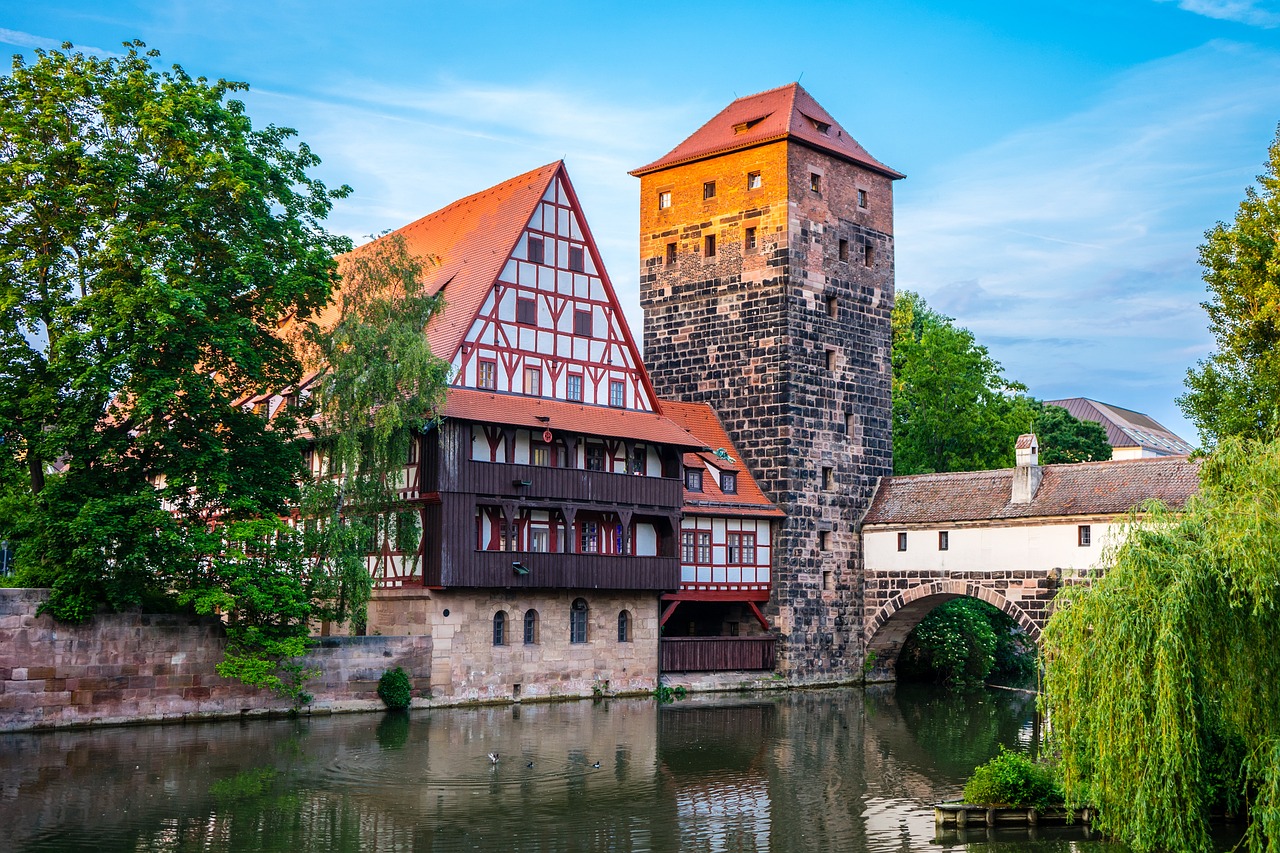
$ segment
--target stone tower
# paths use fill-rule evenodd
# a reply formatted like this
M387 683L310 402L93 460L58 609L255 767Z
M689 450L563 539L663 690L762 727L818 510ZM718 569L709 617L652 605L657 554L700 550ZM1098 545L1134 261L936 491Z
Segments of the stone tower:
M764 491L788 515L775 532L773 592L768 611L781 635L779 669L793 681L808 683L858 674L862 658L860 627L863 575L858 525L880 477L892 473L890 315L894 301L893 181L904 176L874 159L797 83L736 100L664 157L631 173L641 179L640 226L641 302L644 313L644 356L658 396L712 404Z

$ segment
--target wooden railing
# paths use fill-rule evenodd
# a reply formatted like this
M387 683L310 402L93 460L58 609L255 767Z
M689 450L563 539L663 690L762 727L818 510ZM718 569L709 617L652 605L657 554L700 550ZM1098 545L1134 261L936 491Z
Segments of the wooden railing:
M776 658L776 639L771 636L761 637L684 637L662 638L660 642L660 672L712 672L754 670L774 670Z

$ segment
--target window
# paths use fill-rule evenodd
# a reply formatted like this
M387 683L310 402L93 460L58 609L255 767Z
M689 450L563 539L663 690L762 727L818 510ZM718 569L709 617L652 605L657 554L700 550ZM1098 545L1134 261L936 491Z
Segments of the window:
M834 318L838 316L839 306L837 297L833 296L826 297L826 309L828 316Z
M531 396L541 396L541 378L542 372L540 367L529 366L525 368L524 375L524 393Z
M897 550L904 553L907 549L907 532L899 532L897 535Z
M703 194L704 200L710 200L716 196L716 185L715 181L704 182Z
M600 553L600 541L599 524L595 522L582 522L579 526L579 541L580 547L579 552L589 554Z
M625 610L619 612L618 617L618 642L623 643L630 642L632 638L631 633L631 625L630 614Z
M874 247L869 244L864 247L864 265L871 268L874 264Z
M596 444L588 444L585 449L585 466L586 470L595 471L605 471L605 457L604 446Z
M406 465L415 465L418 463L419 449L419 439L417 435L411 435L408 444L406 461Z
M621 408L625 406L625 383L620 380L611 380L609 384L609 405L613 407Z
M754 172L749 172L747 176L747 190L753 190L761 188L762 184L762 179L761 174L758 170Z
M582 401L582 387L583 379L582 375L576 374L569 374L567 377L567 398L571 401Z
M757 247L757 227L747 227L744 231L744 250L749 251L755 251Z
M1091 545L1091 525L1080 525L1078 528L1078 545L1081 547L1087 547Z
M716 253L716 236L713 234L704 236L704 256L709 257L713 257Z
M667 265L674 265L676 261L677 251L677 245L674 241L666 245L666 250L665 261Z
M517 322L529 325L536 325L537 321L537 309L535 299L531 298L517 297Z
M528 551L535 553L550 553L550 531L549 527L544 525L531 525L529 531L529 536Z
M579 336L590 337L593 335L593 319L591 309L575 309L574 314L574 333Z
M836 350L826 350L825 355L825 359L826 369L829 371L834 371L836 367Z
M535 609L530 609L525 612L523 619L523 643L526 645L535 645L538 641L538 631L539 623L538 614Z
M504 611L497 611L493 618L493 646L499 646L506 645L506 615Z
M533 237L528 238L527 253L527 258L531 263L542 264L545 262L545 250L543 238Z
M570 614L570 644L583 644L587 642L588 605L584 598L578 598L572 602Z
M478 376L477 383L478 387L485 389L496 389L496 361L481 359L478 364Z
M662 191L658 193L658 209L667 209L671 207L672 199L671 191Z
M711 535L709 531L694 531L686 530L681 533L681 556L683 564L709 564L711 560Z
M585 271L584 258L584 248L576 246L570 246L568 250L568 269L572 271L581 272Z
M721 491L726 494L737 494L737 480L736 473L732 472L722 472L721 477Z
M812 192L817 193L821 193L821 184L822 178L821 174L814 172L816 173L811 173L810 180L810 187Z
M838 244L838 257L840 261L847 262L849 257L848 248L848 239L839 239Z
M865 209L868 207L868 192L864 189L857 189L857 197L858 207Z
M633 448L630 466L630 473L638 475L645 475L647 466L647 449L642 445Z
M755 551L755 534L744 532L727 532L726 537L727 563L731 565L754 565L756 560Z
M831 467L825 467L821 468L822 486L824 490L832 490L835 486L835 478L834 469Z
M819 547L821 551L826 552L831 550L832 544L832 531L821 531L819 534Z
M702 492L702 471L694 468L685 468L685 487L688 491L697 492Z
M949 531L939 531L938 538L938 551L945 551L949 549Z
M844 417L845 423L845 429L846 435L853 435L855 428L855 415L851 412L847 412Z
M535 466L548 467L551 465L551 455L550 448L544 444L531 446L530 459L531 464Z
M822 579L823 589L827 591L834 590L835 586L834 585L833 572L829 570L824 570L822 574Z

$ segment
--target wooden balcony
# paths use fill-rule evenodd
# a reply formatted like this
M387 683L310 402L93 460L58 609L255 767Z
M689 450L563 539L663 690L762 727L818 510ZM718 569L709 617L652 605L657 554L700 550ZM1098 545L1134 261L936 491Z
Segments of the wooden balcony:
M713 672L774 670L776 660L776 639L771 636L758 637L683 637L661 638L659 672Z
M569 468L561 468L464 460L458 463L454 471L441 470L438 490L446 492L460 492L522 500L567 501L577 504L609 504L672 509L678 509L683 503L682 483L679 479L620 474Z
M439 584L452 587L561 588L586 589L644 590L660 591L677 588L679 574L679 560L673 557L521 552L515 551L477 551L473 550L446 556L441 569ZM518 563L526 575L515 569L512 563Z

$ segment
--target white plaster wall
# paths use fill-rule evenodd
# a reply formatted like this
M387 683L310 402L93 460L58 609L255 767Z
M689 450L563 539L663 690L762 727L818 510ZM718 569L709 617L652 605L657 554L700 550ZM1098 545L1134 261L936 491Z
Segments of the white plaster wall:
M941 526L907 530L907 551L898 551L898 534L903 528L863 527L865 564L869 570L926 570L981 571L1070 569L1090 568L1096 563L1107 546L1115 542L1122 527L1118 524L1088 520L1064 522L1056 520L1040 524L953 527ZM1091 545L1078 546L1078 525L1086 523L1091 527ZM948 550L939 550L939 531L948 531Z

